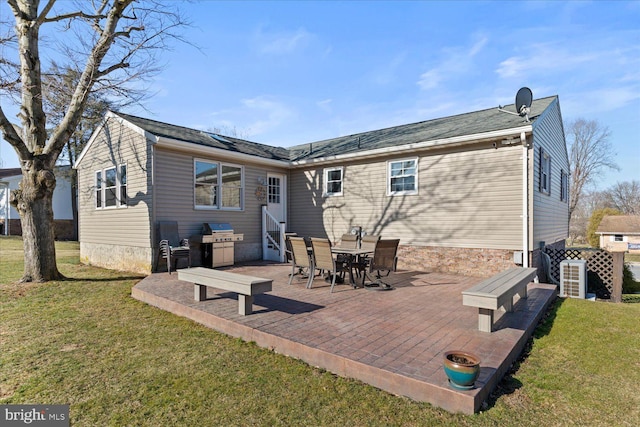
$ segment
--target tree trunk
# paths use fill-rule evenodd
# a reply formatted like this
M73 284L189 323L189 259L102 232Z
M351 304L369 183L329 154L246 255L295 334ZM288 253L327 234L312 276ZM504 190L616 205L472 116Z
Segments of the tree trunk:
M62 279L62 274L58 271L56 261L52 198L56 183L55 177L52 171L44 167L43 162L37 159L23 162L22 170L23 176L18 189L11 192L11 203L17 210L21 218L24 252L24 275L20 282L41 282Z

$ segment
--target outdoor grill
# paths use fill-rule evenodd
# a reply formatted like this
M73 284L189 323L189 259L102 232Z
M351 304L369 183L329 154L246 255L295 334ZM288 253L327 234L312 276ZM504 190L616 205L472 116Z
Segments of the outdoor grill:
M206 265L208 266L210 258L211 267L229 266L234 264L234 242L243 240L243 234L236 234L229 223L204 223L202 229L202 235L203 253Z

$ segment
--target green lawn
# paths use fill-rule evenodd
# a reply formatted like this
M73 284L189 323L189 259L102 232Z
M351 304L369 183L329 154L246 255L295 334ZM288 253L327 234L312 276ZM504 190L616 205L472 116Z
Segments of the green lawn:
M2 237L0 245L0 403L70 404L72 426L246 426L250 425L323 426L418 426L587 425L610 426L640 426L640 304L613 304L569 299L558 302L538 329L524 357L502 383L484 411L471 417L453 413L389 394L354 380L341 378L301 362L224 335L132 299L129 290L140 278L135 275L79 265L77 243L58 243L59 268L70 280L39 284L16 284L22 273L21 240Z

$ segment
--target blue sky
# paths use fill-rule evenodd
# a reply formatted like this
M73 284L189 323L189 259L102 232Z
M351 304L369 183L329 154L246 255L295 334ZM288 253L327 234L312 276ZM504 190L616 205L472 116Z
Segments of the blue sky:
M193 24L184 35L201 49L182 44L159 59L167 65L150 87L157 94L145 104L146 109L132 109L127 112L178 125L197 128L236 128L245 138L281 147L513 103L516 91L523 86L531 87L535 99L558 94L564 121L580 118L598 121L609 128L620 172L609 172L599 180L597 188L604 189L618 182L640 178L640 2L613 1L569 2L396 1L310 2L206 2L185 3L182 8ZM11 147L3 141L0 152L4 167L19 166ZM11 109L3 105L12 120Z

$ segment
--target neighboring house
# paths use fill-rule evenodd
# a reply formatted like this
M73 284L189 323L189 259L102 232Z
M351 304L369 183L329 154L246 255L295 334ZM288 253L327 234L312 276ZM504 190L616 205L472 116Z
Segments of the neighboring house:
M629 253L640 253L640 216L628 215L610 215L604 216L596 232L599 236L600 247L609 251L629 251Z
M54 192L52 202L53 206L55 233L56 239L64 240L73 238L74 232L72 204L72 194L70 181L68 174L70 167L56 167L54 171L56 179L56 186ZM22 173L20 168L12 168L10 169L0 169L0 235L22 235L22 229L19 215L16 209L9 204L10 196L10 191L17 189L19 184L22 179Z
M244 241L236 243L235 261L273 259L273 245L265 244L270 233L263 233L262 205L290 231L306 236L328 237L335 242L354 226L361 226L366 233L401 239L399 267L420 270L438 270L478 276L484 276L514 265L514 260L527 265L535 264L540 244L563 246L568 233L568 159L558 97L554 96L533 101L528 123L523 117L491 109L378 130L283 149L119 113L109 113L77 160L81 261L112 268L151 272L159 242L155 225L162 220L177 220L182 238L200 233L203 222L229 222L236 233L244 233ZM513 104L504 108L515 112Z

